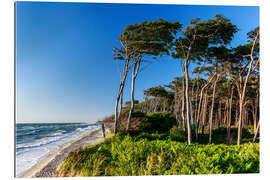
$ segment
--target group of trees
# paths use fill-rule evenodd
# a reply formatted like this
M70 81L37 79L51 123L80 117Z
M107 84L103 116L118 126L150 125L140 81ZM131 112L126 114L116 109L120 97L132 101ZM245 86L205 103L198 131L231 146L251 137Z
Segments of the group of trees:
M203 134L207 124L209 132L209 143L212 143L212 131L213 127L222 126L227 126L227 139L230 140L230 129L233 122L238 128L238 135L237 144L241 144L242 132L243 126L254 124L254 128L255 136L257 136L260 123L259 118L259 63L260 59L259 46L259 27L247 33L248 39L247 43L233 48L228 46L238 29L230 20L220 15L216 15L213 19L203 21L198 18L191 20L189 25L185 27L178 21L171 23L165 20L159 19L155 21L144 22L139 24L127 25L118 39L121 45L119 48L114 48L114 58L123 62L122 70L120 74L121 80L116 100L115 111L115 122L114 133L117 133L118 127L118 120L123 107L123 94L128 73L131 71L131 96L130 100L128 121L126 130L129 130L134 108L134 91L136 78L140 72L157 58L164 55L169 55L179 60L179 66L181 70L178 77L168 85L150 88L144 91L146 97L144 102L140 106L142 112L158 112L162 111L171 112L175 114L178 126L183 128L188 133L188 144L192 143L192 131L195 130L195 138L198 138L199 128ZM192 63L192 78L189 72Z

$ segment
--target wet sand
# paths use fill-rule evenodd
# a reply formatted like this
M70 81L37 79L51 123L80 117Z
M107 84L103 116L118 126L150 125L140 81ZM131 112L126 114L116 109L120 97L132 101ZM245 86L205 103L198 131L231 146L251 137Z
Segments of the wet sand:
M21 178L42 177L56 177L56 170L57 168L63 160L67 157L69 153L78 149L94 143L103 138L103 136L101 128L98 128L98 129L91 132L78 139L60 146L60 148L55 151L54 151L46 158L42 160L31 168L31 169L26 172L21 176L20 175Z

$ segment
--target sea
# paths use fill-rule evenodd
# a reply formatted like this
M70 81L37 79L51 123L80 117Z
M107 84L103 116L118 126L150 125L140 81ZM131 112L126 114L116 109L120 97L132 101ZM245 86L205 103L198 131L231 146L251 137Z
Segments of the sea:
M35 124L25 123L23 124L16 124L16 177L20 177L24 173L40 161L48 156L52 151L57 150L59 146L79 138L101 126L97 124L79 123L41 123Z

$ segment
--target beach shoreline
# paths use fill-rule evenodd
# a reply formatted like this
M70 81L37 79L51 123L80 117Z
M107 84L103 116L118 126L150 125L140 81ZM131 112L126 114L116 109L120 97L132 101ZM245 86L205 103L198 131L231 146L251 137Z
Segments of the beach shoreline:
M44 177L56 177L56 170L57 168L60 164L68 155L71 152L89 145L94 143L98 141L103 138L102 129L98 128L94 130L79 138L61 145L58 149L52 152L44 159L40 161L35 165L18 177L21 178L25 178Z

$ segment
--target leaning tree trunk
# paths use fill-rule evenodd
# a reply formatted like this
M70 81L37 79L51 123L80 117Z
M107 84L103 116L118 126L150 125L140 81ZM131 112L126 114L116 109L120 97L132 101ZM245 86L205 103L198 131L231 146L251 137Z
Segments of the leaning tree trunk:
M131 105L129 114L128 119L127 126L126 130L128 131L130 128L132 116L132 114L134 110L134 94L135 80L137 76L140 66L140 60L136 62L135 62L133 66L132 77L131 92Z
M249 77L252 70L253 60L254 62L253 54L257 38L258 38L259 35L258 32L253 42L253 44L250 55L251 60L250 61L248 70L247 75L246 75L243 89L241 93L241 96L239 96L239 101L240 99L239 106L240 106L239 109L239 115L238 132L237 145L240 145L242 137L242 115L244 100L245 100L246 88ZM258 60L254 68L255 70L255 68L258 64L259 60Z
M196 136L196 140L198 140L198 132L200 121L200 117L199 119L201 112L201 107L203 95L204 89L210 84L212 80L215 76L216 72L213 76L210 77L212 78L209 78L207 83L203 86L200 93L200 97L197 111L196 120L196 133L195 131Z
M129 115L127 125L127 129L126 130L128 131L130 127L130 123L132 116L132 115L134 108L134 91L135 79L134 75L132 75L132 79L131 90L131 102Z
M121 93L120 102L120 106L118 115L118 119L119 119L122 111L123 105L123 93ZM124 85L123 84L123 86L124 86ZM124 90L124 87L123 88Z
M115 118L114 129L114 133L115 135L118 131L119 118L118 111L118 107L120 99L123 93L124 86L126 81L127 74L129 69L129 60L126 60L125 63L124 67L124 71L120 84L116 100L115 109Z
M213 112L215 99L215 95L217 80L214 82L213 91L212 100L211 109L209 121L209 142L211 145L212 141L212 134L213 120Z

